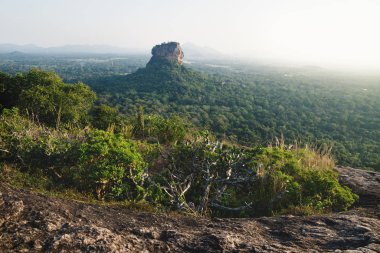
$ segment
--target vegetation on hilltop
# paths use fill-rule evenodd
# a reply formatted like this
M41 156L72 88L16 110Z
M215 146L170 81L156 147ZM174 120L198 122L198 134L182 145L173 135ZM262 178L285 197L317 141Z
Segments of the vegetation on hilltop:
M0 156L2 181L8 178L10 168L24 174L25 178L32 177L46 189L71 189L86 194L92 194L100 200L109 201L142 201L163 209L172 209L199 215L246 217L275 214L281 212L304 213L324 212L347 209L358 197L347 188L339 184L337 173L333 171L334 162L328 153L318 153L306 147L290 147L281 142L274 146L241 147L237 144L220 142L207 131L199 131L193 128L183 119L177 116L166 118L162 116L150 114L145 115L142 109L137 111L136 116L129 118L117 113L117 109L104 105L94 105L95 96L87 85L81 84L66 84L54 73L35 70L15 76L1 75L2 92L20 98L10 105L4 102L0 122ZM71 117L62 117L58 125L57 109L63 112L70 112ZM23 103L24 94L28 94L28 103ZM22 84L23 89L12 89ZM62 91L66 95L61 99Z

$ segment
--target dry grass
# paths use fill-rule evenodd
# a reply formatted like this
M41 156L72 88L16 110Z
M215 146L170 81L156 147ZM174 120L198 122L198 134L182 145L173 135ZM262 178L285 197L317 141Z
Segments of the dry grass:
M285 144L285 140L282 134L280 138L276 137L274 143L270 144L269 147L275 147L281 150L285 150L294 151L303 167L310 169L316 169L329 170L335 168L335 162L331 152L332 147L326 146L323 145L319 147L315 146L311 146L307 144L301 144L296 141L289 145Z

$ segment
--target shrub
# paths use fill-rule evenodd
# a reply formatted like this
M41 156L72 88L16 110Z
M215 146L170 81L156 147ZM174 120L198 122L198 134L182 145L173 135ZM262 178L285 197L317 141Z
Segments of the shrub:
M307 148L289 149L277 147L255 148L251 154L252 164L256 168L257 174L257 179L252 186L252 191L249 196L257 206L266 207L256 211L268 214L281 211L294 206L306 206L319 212L345 210L359 198L346 187L339 184L338 175L333 169L333 161L328 161L327 156L318 154L318 153Z
M172 201L179 208L186 207L187 212L193 204L194 210L203 214L206 209L214 215L238 217L249 216L272 215L276 213L296 212L319 213L324 212L345 210L357 200L357 196L346 187L340 186L337 173L333 170L333 162L326 154L322 155L308 148L266 147L240 149L215 143L209 140L205 140L180 145L172 150L168 170L169 174L164 174L167 181L165 189L169 189Z
M246 148L224 144L217 141L206 131L195 134L192 139L174 144L183 138L186 128L174 118L168 120L158 116L147 117L144 126L145 136L153 136L173 145L162 146L158 143L151 144L147 139L137 141L125 138L128 131L116 134L112 131L81 129L53 129L20 115L18 109L4 109L0 117L0 163L7 164L13 163L32 176L42 185L50 183L60 187L74 186L78 190L96 193L98 199L109 199L135 201L141 200L172 207L195 214L237 217L267 215L289 212L299 214L306 214L345 210L356 201L357 196L338 182L338 175L333 169L335 165L328 152L317 152L309 148L290 148L286 146Z
M184 120L177 116L173 116L167 119L161 116L157 115L153 115L143 116L143 112L139 112L135 125L135 131L138 136L143 137L147 137L155 140L163 144L175 144L184 140L188 127Z
M95 189L98 198L104 199L105 197L112 198L120 198L132 200L139 198L144 195L144 190L142 186L145 175L144 171L145 167L145 163L140 155L134 142L124 139L121 135L117 135L113 133L100 130L94 130L87 135L85 140L81 145L79 149L80 155L79 167L81 168L83 183L92 189Z
M121 122L120 115L117 109L118 108L107 106L109 105L101 104L100 105L94 106L91 110L91 122L93 126L97 128L102 130L106 130L108 128L112 125L116 125L119 129L121 126Z
M63 130L59 131L48 128L24 117L20 115L18 109L15 108L10 110L5 109L1 116L0 129L0 143L4 160L20 164L24 171L27 170L31 173L35 173L50 177L57 183L74 184L73 179L76 173L75 166L78 161L77 152L77 148L84 131L79 130L68 132Z

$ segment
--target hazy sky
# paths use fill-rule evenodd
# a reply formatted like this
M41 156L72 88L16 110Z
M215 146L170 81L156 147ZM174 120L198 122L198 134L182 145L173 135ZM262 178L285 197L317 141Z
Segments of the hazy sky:
M149 49L155 44L166 41L191 42L198 45L211 47L227 54L243 55L261 59L284 60L309 64L352 66L363 68L380 69L380 0L227 0L20 0L0 0L0 43L33 44L44 46L58 46L68 44L105 44L129 48Z

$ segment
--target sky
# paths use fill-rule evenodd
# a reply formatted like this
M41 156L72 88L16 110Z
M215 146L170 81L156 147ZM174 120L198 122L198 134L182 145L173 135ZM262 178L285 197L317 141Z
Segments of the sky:
M33 44L46 47L73 44L106 44L125 48L144 49L149 50L153 45L168 41L177 41L181 43L191 43L212 48L229 55L260 60L312 65L345 67L352 68L380 70L380 0L0 0L0 43Z

